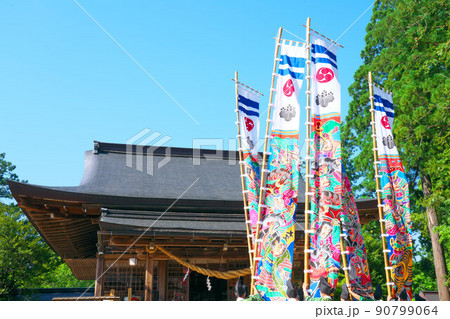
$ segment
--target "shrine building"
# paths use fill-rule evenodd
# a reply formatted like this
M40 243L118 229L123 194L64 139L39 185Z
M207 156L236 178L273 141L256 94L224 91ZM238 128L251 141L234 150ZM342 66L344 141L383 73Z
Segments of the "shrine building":
M182 261L212 271L248 270L249 264L248 244L243 205L238 152L168 147L158 147L94 142L94 148L85 153L85 169L80 185L71 187L51 187L8 181L12 194L25 214L43 238L70 268L76 278L83 280L95 280L95 297L113 296L126 300L130 297L135 300L235 300L233 289L237 278L219 279L213 276L207 276L192 270L178 261ZM293 271L294 281L303 277L304 223L304 181L300 180L297 211ZM378 218L377 199L361 199L356 201L362 224ZM248 285L250 276L246 274L243 279Z

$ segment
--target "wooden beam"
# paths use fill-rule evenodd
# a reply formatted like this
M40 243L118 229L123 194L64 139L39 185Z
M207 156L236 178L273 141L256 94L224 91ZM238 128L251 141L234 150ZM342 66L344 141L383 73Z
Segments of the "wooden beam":
M160 260L159 263L158 281L159 297L159 301L165 301L167 296L167 260Z
M147 255L146 261L145 280L145 296L144 300L146 301L150 301L152 300L153 288L153 271L154 267L153 256L148 254Z
M102 296L103 284L103 268L104 263L103 254L98 254L97 257L96 274L95 287L95 291L94 293L95 297L100 297Z
M177 240L178 241L171 240L167 241L161 240L157 240L153 241L154 244L163 246L168 247L193 247L191 246L200 247L210 247L223 248L224 242L211 243L203 242L188 242L184 240ZM117 238L113 236L110 240L110 245L115 246L124 246L128 247L131 245L138 247L142 247L149 246L149 240L139 240L137 241L133 238L126 239L122 238ZM246 242L243 239L241 243L237 243L227 244L229 249L232 248L246 248L247 246Z

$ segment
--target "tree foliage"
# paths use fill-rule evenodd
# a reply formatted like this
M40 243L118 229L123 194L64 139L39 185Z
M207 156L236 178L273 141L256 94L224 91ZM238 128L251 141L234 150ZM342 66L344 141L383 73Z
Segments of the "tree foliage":
M395 140L407 174L410 188L415 247L420 247L415 251L414 286L423 288L432 289L436 288L430 237L426 213L426 207L436 209L439 225L434 231L439 233L442 246L446 255L450 254L450 218L447 214L450 202L450 109L448 97L450 92L450 81L448 68L450 47L450 38L448 28L448 2L444 0L376 0L371 20L367 26L366 46L362 53L363 63L355 73L354 82L349 89L352 99L342 132L343 138L343 157L347 162L349 177L360 184L355 188L360 195L376 196L375 190L369 105L369 94L367 77L368 71L372 71L375 81L394 93L395 118L393 130ZM431 194L425 194L422 185L428 177ZM371 268L378 277L376 268L371 264ZM450 267L448 259L446 267Z
M13 205L7 205L1 204L0 209L0 299L6 300L17 298L23 288L32 288L38 286L41 281L43 274L51 272L59 263L58 257L53 252L44 242L27 219L23 218L22 214L19 208Z
M5 153L0 153L0 199L3 198L12 198L10 191L7 185L7 180L10 180L19 181L18 175L12 171L14 171L16 167L11 163L5 160ZM25 182L27 181L23 181L21 182Z
M0 156L0 300L16 300L20 298L27 298L26 292L32 293L32 288L80 287L86 287L92 282L88 281L81 281L75 278L68 267L61 259L47 244L37 232L33 226L16 205L2 203L1 199L10 199L11 195L6 183L6 179L20 180L14 172L15 166L5 160L5 156L3 152Z

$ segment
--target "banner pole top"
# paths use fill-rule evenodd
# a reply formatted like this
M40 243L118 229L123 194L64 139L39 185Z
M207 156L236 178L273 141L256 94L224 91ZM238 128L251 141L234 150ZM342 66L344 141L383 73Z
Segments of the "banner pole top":
M309 29L318 35L324 38L333 43L342 48L345 48L342 45L331 39L320 33L309 27ZM302 26L306 28L307 28L307 26L303 24ZM308 19L310 19L309 17Z
M392 96L393 98L393 92L392 92L381 85L373 81L372 73L370 70L368 73L368 79L370 85L371 83L373 87L376 87L388 94Z
M245 83L240 82L236 79L230 79L235 82L237 83L235 84L239 84L247 88L252 91L253 91L258 94L262 96L263 96L265 95L260 92L252 88L247 85L243 84Z

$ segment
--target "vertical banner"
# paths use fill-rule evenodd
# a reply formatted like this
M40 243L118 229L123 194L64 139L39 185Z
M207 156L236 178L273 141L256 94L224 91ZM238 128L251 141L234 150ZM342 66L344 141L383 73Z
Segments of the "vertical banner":
M311 135L312 143L311 147L313 160L311 170L311 190L314 194L311 198L311 213L309 229L314 232L310 237L310 272L312 296L317 298L320 294L318 285L320 277L325 276L332 288L336 288L340 264L340 222L342 187L341 164L340 110L341 106L336 54L337 46L316 35L312 34L311 39L312 111L311 117L313 124Z
M246 88L242 85L238 83L238 108L239 114L240 136L241 142L243 167L245 186L245 195L247 200L248 210L248 221L250 222L253 238L255 238L258 215L259 190L260 178L260 169L258 159L259 120L259 94Z
M351 188L350 182L343 165L342 166L342 172L343 188L341 214L341 222L342 232L344 236L345 250L346 252L345 257L347 260L349 281L352 286L352 290L357 294L365 298L373 298L373 292L367 257L364 239L362 233L360 220L355 201Z
M379 161L378 168L381 179L381 196L383 204L383 209L389 254L389 265L394 268L391 271L391 277L394 283L393 290L394 297L400 293L405 287L410 301L412 297L412 235L409 196L409 191L405 173L393 137L392 130L392 126L394 118L394 109L391 95L374 86L374 104L376 135Z
M291 278L295 232L295 214L297 202L299 175L299 126L300 110L298 100L298 95L302 84L305 71L306 53L306 48L298 43L292 44L283 39L280 50L280 59L273 116L273 121L270 142L267 179L264 203L265 210L259 236L261 242L258 254L258 262L256 288L263 300L287 300L287 282Z

